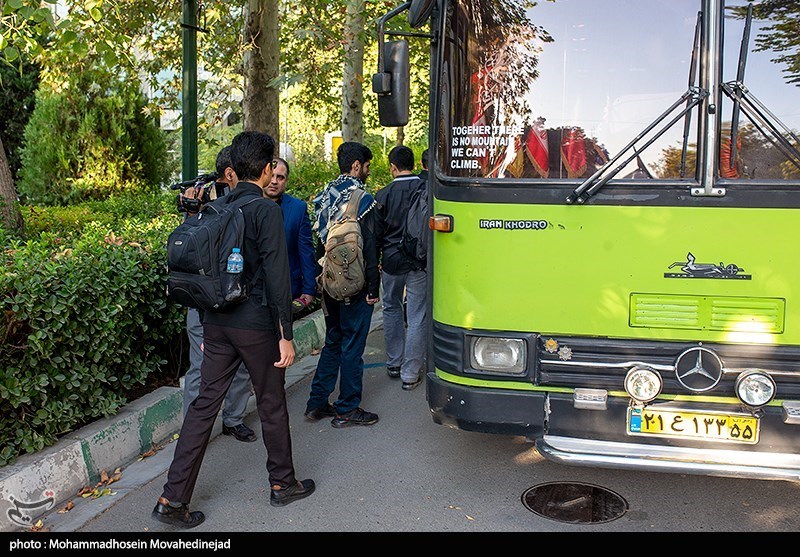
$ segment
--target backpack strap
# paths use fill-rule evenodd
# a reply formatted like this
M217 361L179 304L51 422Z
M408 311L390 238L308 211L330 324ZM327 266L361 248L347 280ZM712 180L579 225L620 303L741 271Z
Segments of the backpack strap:
M357 220L358 212L358 208L360 204L361 199L365 192L360 188L356 188L348 202L344 216Z

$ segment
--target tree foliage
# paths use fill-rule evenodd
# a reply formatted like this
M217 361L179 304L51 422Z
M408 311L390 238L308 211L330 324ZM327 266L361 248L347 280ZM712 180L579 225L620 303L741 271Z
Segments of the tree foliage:
M800 46L800 3L796 0L764 0L754 5L753 14L755 18L768 20L772 22L762 30L755 39L757 51L771 51L779 54L771 61L784 66L782 71L785 75L786 82L800 85L800 57L798 53Z
M25 128L35 106L35 93L39 84L39 67L31 62L23 55L18 65L8 65L0 63L0 122L4 122L0 129L0 138L3 143L6 153L12 178L16 179L20 166L19 150L22 144Z
M143 110L146 102L135 83L111 82L101 85L88 72L72 87L52 93L46 89L40 90L35 111L25 131L25 144L22 154L23 165L18 190L28 201L48 205L63 205L89 199L103 199L116 192L156 190L167 181L168 168L165 138L157 125Z

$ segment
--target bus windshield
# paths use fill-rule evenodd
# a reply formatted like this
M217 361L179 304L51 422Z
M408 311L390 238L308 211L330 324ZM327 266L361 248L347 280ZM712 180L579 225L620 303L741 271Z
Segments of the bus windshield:
M798 38L792 31L800 17L800 5L780 10L763 5L748 17L746 1L725 2L720 74L711 91L701 89L701 49L702 1L634 2L627 0L583 0L528 2L521 0L457 0L450 4L444 19L440 72L439 167L451 177L585 180L652 126L652 131L634 143L614 179L696 180L698 143L704 141L698 112L699 100L706 94L718 115L714 147L719 159L717 179L771 181L800 179L800 158L797 135L800 124ZM663 116L674 105L679 112Z

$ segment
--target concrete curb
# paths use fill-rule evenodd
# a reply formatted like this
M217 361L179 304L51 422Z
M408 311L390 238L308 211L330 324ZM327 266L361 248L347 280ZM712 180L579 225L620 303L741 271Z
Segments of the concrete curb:
M123 407L119 414L93 423L63 438L54 445L34 454L23 455L13 464L0 469L0 531L18 531L27 529L49 511L59 508L86 486L95 486L104 470L110 475L117 469L135 461L141 454L169 442L180 429L182 422L182 390L177 387L163 387ZM325 325L322 310L296 321L293 326L296 363L287 370L287 387L301 379L310 371L307 366L298 366L299 360L322 348L325 336ZM221 418L218 418L212 437L221 433ZM248 414L255 409L255 399L251 397L247 410ZM167 467L172 459L165 454L162 458ZM373 327L382 320L381 314L378 319L373 318ZM112 490L120 492L116 484L111 484ZM101 503L93 511L103 511ZM108 501L105 507L111 506L115 502ZM78 519L78 512L71 518Z

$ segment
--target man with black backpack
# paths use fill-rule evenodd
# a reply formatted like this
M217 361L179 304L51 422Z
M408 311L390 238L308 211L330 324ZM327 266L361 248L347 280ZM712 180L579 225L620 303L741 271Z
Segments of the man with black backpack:
M387 371L390 378L401 378L403 390L412 390L420 384L423 378L427 340L427 279L425 260L409 250L404 240L411 217L421 218L425 215L411 215L415 211L427 210L427 205L420 209L414 209L418 204L412 204L413 197L426 194L426 182L414 173L414 153L409 147L400 145L393 148L389 153L390 171L394 180L375 194L379 205L379 226L381 230L381 263L384 300L383 306L384 331L387 359ZM406 302L407 332L404 321L404 297Z
M263 196L263 189L271 180L275 142L268 134L246 131L237 135L232 142L232 166L240 180L234 189L211 208L224 212L224 205L232 206L242 213L243 241L240 251L244 258L242 280L249 295L231 308L221 311L205 310L204 315L204 358L201 370L200 392L186 414L162 494L152 512L156 520L184 528L198 527L205 519L203 512L188 509L210 434L224 397L241 362L245 362L254 387L264 443L267 450L267 469L271 487L270 502L271 506L283 506L314 493L315 483L309 479L300 481L295 477L285 389L285 369L293 363L295 355L293 343L290 276L282 213L279 206Z
M244 416L251 391L250 377L245 365L241 363L225 397L222 412L222 433L244 442L255 442L257 437L254 431L244 424ZM188 307L186 325L190 346L189 367L184 376L183 395L183 412L185 416L190 404L195 400L199 391L201 379L200 370L203 359L202 345L203 341L203 326L198 308ZM218 154L216 161L216 197L221 197L229 192L237 184L237 177L232 168L230 146L225 146ZM186 191L187 197L192 198L196 193L191 189ZM187 211L189 217L192 213Z

